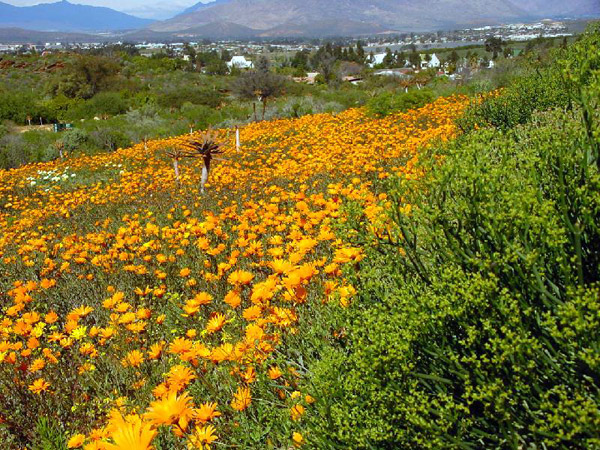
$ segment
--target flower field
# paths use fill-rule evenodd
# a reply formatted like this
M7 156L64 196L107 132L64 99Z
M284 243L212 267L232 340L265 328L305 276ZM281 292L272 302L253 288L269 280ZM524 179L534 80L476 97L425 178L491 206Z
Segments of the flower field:
M5 448L28 448L40 439L40 431L62 434L67 448L103 449L194 448L300 448L308 438L301 425L315 400L302 382L306 370L307 326L317 323L329 307L341 308L352 302L354 290L343 274L361 262L364 253L350 237L336 233L336 225L344 220L344 203L352 200L364 206L365 224L379 234L386 226L382 213L387 196L377 191L377 183L393 174L420 176L412 169L419 150L431 143L452 138L456 132L453 122L470 102L466 96L440 99L421 109L374 120L359 108L336 115L325 114L248 125L241 130L242 149L236 152L233 133L218 130L226 152L214 162L205 194L199 195L201 160L182 160L179 184L164 148L185 147L195 136L183 136L139 145L107 154L72 158L0 172L0 441L6 440Z

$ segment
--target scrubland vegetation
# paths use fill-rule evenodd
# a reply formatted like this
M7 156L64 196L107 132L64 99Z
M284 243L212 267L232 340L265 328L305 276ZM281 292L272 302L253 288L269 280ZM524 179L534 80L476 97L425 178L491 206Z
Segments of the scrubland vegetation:
M465 96L484 89L469 86L461 90L437 84L405 94L403 86L387 87L389 95L362 97L357 108L249 123L241 128L242 149L236 152L233 132L225 125L215 131L224 153L213 160L205 194L200 194L202 159L180 159L175 172L172 160L204 136L199 132L149 141L107 152L78 152L83 143L74 138L67 157L0 172L0 442L8 449L144 449L271 448L358 449L427 448L469 449L600 448L599 286L600 224L600 30L595 26L568 48L539 52L539 58L515 62L514 71L494 73L500 90ZM341 91L317 86L314 92L329 100ZM230 106L204 106L216 115Z
M83 53L64 52L45 55L3 55L0 59L0 168L14 168L30 162L50 161L58 157L57 143L63 146L66 153L93 154L129 147L145 139L169 137L208 127L227 128L248 123L262 117L264 105L264 119L293 118L308 114L335 113L354 107L366 106L373 113L379 115L421 106L436 98L458 92L471 95L506 86L524 64L529 63L552 48L565 44L560 39L546 40L540 39L530 43L513 58L512 52L499 55L494 69L484 69L470 80L452 81L445 77L436 77L436 70L424 70L400 81L395 77L375 76L367 64L369 58L358 42L356 49L327 44L314 54L299 51L296 55L272 56L270 76L282 79L276 94L254 114L255 99L238 83L248 74L238 69L229 70L226 63L232 56L226 51L221 54L197 52L190 46L185 50L189 61L168 53L157 53L151 57L140 56L137 48L126 44ZM437 53L453 72L459 59L464 59L472 70L478 70L480 58L487 65L493 54L482 48ZM416 51L391 54L378 68L402 67L406 61L420 58ZM56 134L35 125L71 122L74 130ZM319 72L316 86L294 83L291 76L305 76L307 71ZM347 74L363 77L364 83L356 86L342 80ZM504 50L513 48L506 44Z

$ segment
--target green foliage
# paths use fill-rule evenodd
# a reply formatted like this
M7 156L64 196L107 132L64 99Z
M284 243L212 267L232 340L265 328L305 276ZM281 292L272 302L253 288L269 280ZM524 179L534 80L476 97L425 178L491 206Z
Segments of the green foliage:
M51 147L52 143L58 138L57 134L45 131L28 131L28 132L17 134L8 134L0 139L0 169L4 169L15 168L30 162L40 162L52 160L57 156L57 152Z
M427 89L421 90L412 90L406 93L401 93L391 94L388 92L384 92L370 99L367 103L367 108L371 114L382 117L397 112L404 112L413 109L419 108L434 100L435 96L431 90Z
M120 148L124 148L130 145L131 141L124 132L107 128L98 128L98 129L90 133L90 141L98 148L109 151L114 151Z
M106 90L115 80L120 69L120 65L116 61L111 58L87 55L80 55L72 61L68 68L63 72L56 76L48 86L48 90L51 94L56 95L62 94L70 98L79 98L88 99L92 97L102 90Z
M360 297L344 317L347 339L317 367L313 375L315 397L323 399L312 434L321 448L592 448L599 446L600 360L598 356L600 317L598 313L600 236L600 177L582 128L576 119L557 113L536 117L536 123L503 135L487 130L474 133L434 155L427 165L431 175L419 182L400 180L391 186L393 234L376 242L360 272L351 277ZM405 215L403 205L412 203L414 213ZM356 229L365 229L363 219L357 218ZM359 231L357 237L364 242L371 237ZM445 164L434 167L442 154ZM557 128L565 131L556 137Z
M127 100L119 93L115 92L100 92L87 101L80 102L77 107L72 110L69 116L71 120L75 120L79 119L92 117L113 116L125 113L129 107Z
M85 145L88 139L87 133L83 130L76 128L65 132L62 135L61 140L64 146L64 150L68 152L72 152L81 149L81 147Z
M64 434L53 421L53 420L47 417L40 417L37 422L35 432L36 442L32 448L34 450L64 450L67 446L67 440Z
M203 105L215 108L219 106L223 100L223 96L218 90L210 88L199 88L195 86L184 86L182 87L172 88L159 95L157 101L158 105L167 108L175 107L176 108L181 108L184 103L189 102L198 105Z
M600 87L598 66L590 56L599 35L591 33L560 63L571 71L559 92L544 91L525 117L505 122L503 127L472 131L452 143L431 151L421 160L424 178L402 177L389 183L389 224L381 235L371 233L361 207L348 207L352 218L342 232L367 249L367 259L347 274L359 294L357 300L329 326L339 331L310 376L318 412L307 429L315 449L443 448L448 449L512 448L600 448L600 334L600 306L600 136L598 132ZM534 113L536 106L544 110L562 95L573 101L573 109ZM513 108L513 88L495 99L498 110ZM523 120L525 125L508 126ZM512 100L503 104L503 95Z
M27 118L31 117L33 122L39 121L40 116L46 122L54 118L52 114L39 104L34 94L21 92L0 92L0 121L9 120L23 125L27 123Z
M270 72L267 59L260 59L257 63L257 69L245 72L236 79L231 85L232 89L237 96L244 99L256 99L263 104L262 117L264 120L267 102L272 98L283 94L285 86L285 79L280 75Z
M524 123L528 122L535 111L541 111L556 107L571 107L571 102L576 91L579 87L587 85L592 74L600 68L600 58L598 54L600 35L597 25L581 39L568 50L562 49L554 49L550 56L548 61L537 62L530 67L528 73L513 80L509 87L500 95L489 98L471 108L458 123L464 131L469 131L480 127L491 126L505 130ZM579 74L577 80L571 79L575 74Z

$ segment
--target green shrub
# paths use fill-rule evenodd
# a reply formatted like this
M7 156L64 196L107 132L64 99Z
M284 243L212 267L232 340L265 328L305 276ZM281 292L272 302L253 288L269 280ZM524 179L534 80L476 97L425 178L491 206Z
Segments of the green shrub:
M90 140L96 148L110 151L114 151L120 148L127 148L131 143L130 139L121 131L108 128L98 128L98 129L90 133Z
M600 180L596 157L588 159L590 149L579 121L560 112L535 117L535 123L504 134L487 130L471 134L433 155L427 164L430 175L420 181L399 180L391 186L393 235L374 244L358 273L348 274L359 294L356 302L343 316L342 328L348 334L313 371L314 396L320 399L319 412L310 432L317 448L600 448L600 347L599 280L600 234ZM364 219L357 216L353 225L358 243L373 239L364 232ZM407 202L414 206L410 216L401 212ZM436 167L436 163L443 154L445 164Z
M330 322L329 349L320 351L322 359L312 367L310 383L317 410L306 430L315 449L393 449L397 448L466 449L494 448L525 449L600 449L600 231L600 72L598 64L598 32L590 32L555 66L564 81L537 90L532 77L525 77L516 84L524 89L522 96L513 87L477 112L495 127L469 132L450 144L430 151L420 160L425 176L400 178L389 182L388 225L380 235L371 234L362 206L347 206L350 219L341 232L366 249L367 259L346 274L359 294L352 305ZM540 113L555 104L566 106L573 106ZM518 99L530 102L519 109Z
M74 128L74 129L67 131L62 134L61 140L64 146L65 151L72 152L81 149L81 147L85 145L88 139L87 133L83 130L78 128Z
M367 108L371 114L381 117L397 112L404 112L413 109L419 108L434 100L435 97L432 91L427 88L422 90L412 90L406 93L395 93L384 92L370 99L367 103Z
M37 423L35 432L36 438L36 442L32 450L64 450L67 446L67 441L65 435L60 429L58 425L53 422L53 420L46 417L40 417Z
M505 130L528 122L535 111L542 111L557 107L566 108L572 106L573 95L579 86L586 85L593 73L600 70L600 25L595 25L584 36L580 41L567 50L563 49L553 49L550 53L550 57L541 64L530 66L528 72L514 79L509 87L504 90L501 95L490 97L469 109L462 119L458 122L463 131L470 131L477 128L490 126ZM577 79L572 79L573 75L577 75Z
M204 105L213 108L215 108L219 106L223 100L223 96L218 90L207 88L199 88L192 86L187 86L185 87L179 87L175 89L172 88L164 92L157 97L158 104L165 108L180 108L187 102L197 105Z

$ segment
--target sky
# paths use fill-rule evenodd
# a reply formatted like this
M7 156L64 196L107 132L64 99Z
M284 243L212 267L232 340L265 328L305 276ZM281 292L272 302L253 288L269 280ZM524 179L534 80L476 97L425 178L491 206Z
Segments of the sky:
M201 1L207 4L210 0L68 0L72 3L77 3L98 6L103 6L141 17L160 20L169 18L179 13L183 10ZM59 0L0 0L6 3L18 6L29 6L41 3L52 3Z

